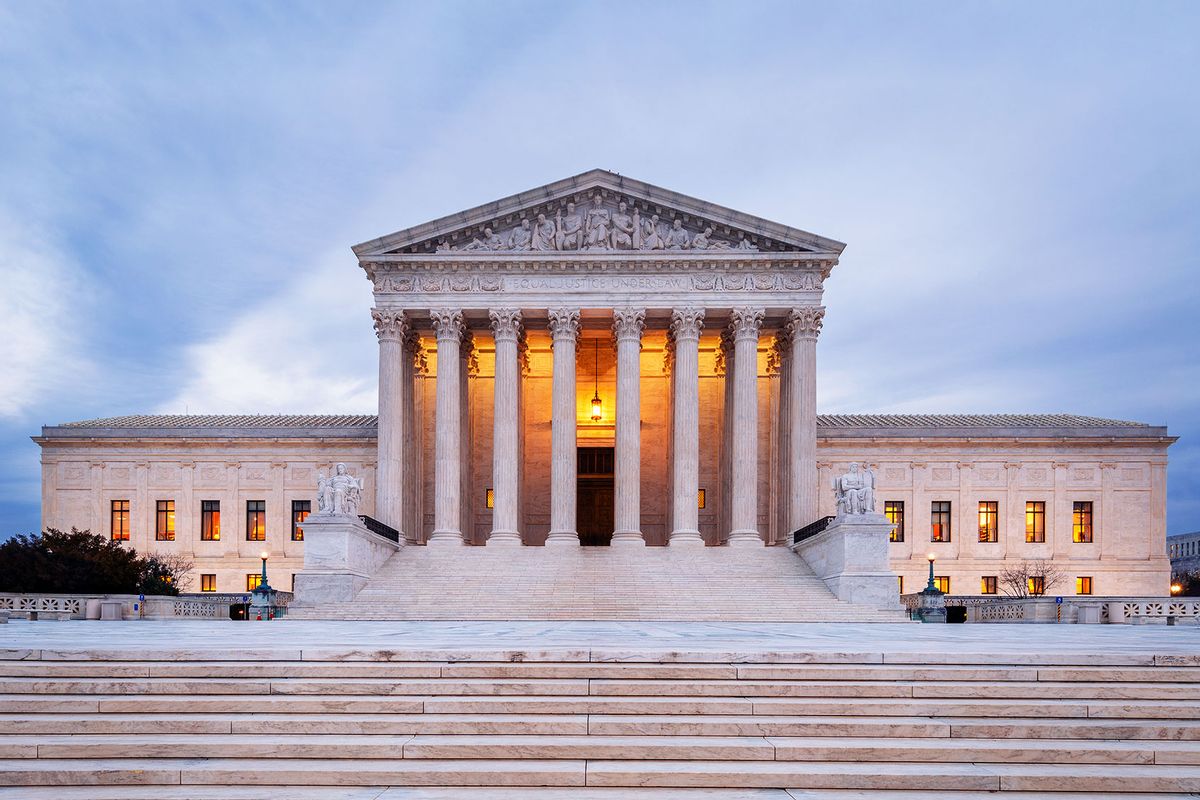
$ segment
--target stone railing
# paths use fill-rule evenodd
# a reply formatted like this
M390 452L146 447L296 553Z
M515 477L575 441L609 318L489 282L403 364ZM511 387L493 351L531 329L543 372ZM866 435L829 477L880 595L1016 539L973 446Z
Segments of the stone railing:
M242 602L242 595L231 595L232 601L223 597L147 596L143 601L136 595L74 594L36 594L0 593L0 611L7 611L10 618L24 617L30 619L78 619L99 618L98 606L102 603L119 603L122 619L162 619L183 618L228 619L231 602ZM89 604L93 611L89 615Z
M946 596L946 606L966 606L966 622L995 623L1152 624L1200 624L1200 599L1188 599L1122 597L1064 598L1061 604L1051 597L989 598L977 596ZM905 595L903 599L907 607L913 595Z

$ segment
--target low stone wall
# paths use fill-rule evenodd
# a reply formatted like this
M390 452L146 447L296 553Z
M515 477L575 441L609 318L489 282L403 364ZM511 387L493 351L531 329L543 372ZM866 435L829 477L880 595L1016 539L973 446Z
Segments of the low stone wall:
M22 593L0 593L0 611L7 611L9 617L48 620L88 619L89 603L93 608L93 618L97 618L97 604L120 603L121 619L175 619L180 618L229 619L230 601L225 599L164 596L147 596L143 602L138 595ZM241 602L240 596L235 596L234 602Z
M1017 598L995 598L980 602L978 598L966 598L974 602L962 603L959 598L947 597L947 605L966 605L967 622L1106 624L1200 624L1200 599L1136 598L1128 597L1118 598L1064 599L1061 604L1049 597Z

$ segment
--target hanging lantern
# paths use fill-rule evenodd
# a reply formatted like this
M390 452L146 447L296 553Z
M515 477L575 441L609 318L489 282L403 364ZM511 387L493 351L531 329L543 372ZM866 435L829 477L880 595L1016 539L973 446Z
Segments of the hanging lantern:
M591 419L595 422L601 421L602 417L602 401L598 393L598 339L594 339L594 395L591 401L592 407L592 414Z

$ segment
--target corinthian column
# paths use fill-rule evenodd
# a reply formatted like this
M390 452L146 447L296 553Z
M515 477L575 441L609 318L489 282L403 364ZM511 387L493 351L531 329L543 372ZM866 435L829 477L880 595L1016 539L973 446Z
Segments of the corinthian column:
M549 325L552 336L553 356L552 400L551 487L551 523L546 545L578 545L579 539L576 527L576 460L577 456L576 407L576 352L580 328L580 309L557 308L549 310Z
M461 545L465 542L460 528L462 463L461 442L461 343L465 329L461 309L432 309L430 314L437 338L435 475L435 511L434 530L429 540L430 545Z
M730 327L734 342L733 399L731 480L731 530L728 542L729 546L762 546L764 543L757 529L758 447L757 347L760 327L766 311L760 307L733 308Z
M640 446L641 424L640 401L640 362L641 340L646 310L638 308L622 308L614 311L613 329L617 345L617 397L615 431L614 522L613 545L645 545L644 537L640 529Z
M672 316L671 332L674 343L673 378L673 476L672 527L669 544L704 546L704 542L698 529L699 455L698 406L699 401L698 364L698 342L704 318L704 310L697 308L675 309Z
M487 542L488 546L504 544L521 545L521 535L518 529L517 493L520 464L518 436L518 344L522 318L519 309L494 309L489 311L495 346L493 473L493 528Z
M823 322L824 306L793 308L787 325L791 338L790 368L788 373L789 387L789 425L791 433L791 445L789 449L789 531L794 531L815 521L818 515L818 483L816 462L817 448L816 442L817 420L815 375L816 371L816 344Z
M402 311L373 309L371 313L379 343L377 466L375 513L381 522L401 532L399 543L404 544L402 502L404 478L403 462L404 450L403 341L408 332L409 325Z

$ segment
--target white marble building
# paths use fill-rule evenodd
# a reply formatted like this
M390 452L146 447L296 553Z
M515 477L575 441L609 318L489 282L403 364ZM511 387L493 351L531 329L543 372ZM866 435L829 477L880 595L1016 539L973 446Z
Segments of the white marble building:
M822 415L815 413L816 351L824 315L823 290L845 245L613 174L596 170L359 245L353 249L374 288L380 367L379 416L137 416L48 426L41 431L44 526L86 528L127 539L136 549L174 549L196 557L198 589L243 591L263 549L272 554L272 582L283 589L302 564L302 517L313 504L315 475L342 461L365 481L363 512L396 529L413 545L489 545L504 559L504 546L768 546L789 543L792 532L833 513L830 479L856 460L875 468L879 509L896 518L891 564L909 592L923 586L930 551L952 594L979 594L1013 561L1050 558L1067 578L1053 593L1162 595L1170 572L1165 554L1165 474L1170 437L1164 427L1068 415Z

